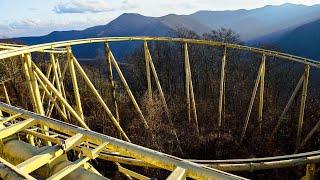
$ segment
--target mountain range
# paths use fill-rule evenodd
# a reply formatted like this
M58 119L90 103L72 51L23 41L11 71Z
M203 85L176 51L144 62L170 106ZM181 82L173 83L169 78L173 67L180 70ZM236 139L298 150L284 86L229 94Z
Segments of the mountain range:
M241 9L237 10L215 11L200 11L187 15L179 15L171 14L160 17L150 17L132 13L126 13L121 15L109 23L105 25L96 26L79 31L56 31L44 36L15 38L14 40L29 44L34 44L74 39L113 36L172 36L174 31L181 27L187 28L199 34L202 34L222 27L229 28L238 33L244 42L256 43L258 42L275 44L287 52L316 59L320 58L316 51L316 45L320 43L320 5L307 6L287 3L279 6L273 6L269 5L264 7L250 10ZM103 46L97 45L80 45L74 48L74 52L82 58L95 58ZM123 57L127 53L132 51L136 46L130 46L126 43L117 43L111 47L117 57Z

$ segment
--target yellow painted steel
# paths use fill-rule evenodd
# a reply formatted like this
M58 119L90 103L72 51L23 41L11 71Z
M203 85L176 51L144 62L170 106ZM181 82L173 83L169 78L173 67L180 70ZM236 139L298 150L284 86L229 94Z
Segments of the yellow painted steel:
M152 57L148 48L148 45L146 49L147 53L149 62L153 76L157 86L157 88L159 92L161 101L164 107L165 112L171 127L172 127L173 131L175 137L177 142L177 146L180 152L183 153L183 151L181 147L179 138L178 137L177 132L174 126L172 119L171 114L167 105L166 100L164 94L162 90L161 84L159 79L153 62Z
M34 63L33 65L34 69L37 74L41 80L42 80L44 84L48 86L48 90L49 88L55 95L65 106L68 110L84 128L89 129L89 128L84 122L81 118L76 112L63 97L61 93L58 92L58 91L51 83L41 71Z
M61 71L60 64L58 60L57 61L57 67L59 79L61 86L62 93L62 97L66 98L66 94L64 86L64 77L69 65L68 62L68 60L66 63L63 70L62 69L62 73ZM70 113L68 111L66 112L68 119L70 119ZM51 115L52 111L52 107L48 113L48 115ZM62 103L62 109L65 109L64 105Z
M55 83L58 91L59 92L62 94L62 85L60 80L60 76L58 72L58 67L57 63L58 64L55 57L53 53L50 53L50 59L52 66ZM66 114L66 110L63 104L61 103L62 110L64 114ZM80 105L80 109L78 109L80 115L82 114L81 103ZM51 107L50 108L47 114L49 114ZM73 77L72 80L74 80ZM83 120L83 115L82 118ZM69 50L68 51L69 53ZM75 80L76 82L76 79Z
M30 97L31 99L31 103L34 110L36 112L38 111L36 106L35 103L35 98L33 90L31 83L31 81L29 71L28 65L24 54L22 54L21 57L22 62L23 66L23 71L25 76L26 82L29 92ZM29 142L33 145L35 144L33 136L28 136Z
M266 60L266 56L264 53L262 56L262 67L260 79L260 88L259 105L259 111L258 116L259 120L259 124L260 134L262 130L263 113L264 94L264 84L265 74L266 64L265 66Z
M36 73L36 79L37 77L38 81L43 89L45 93L49 99L56 108L56 109L59 113L63 119L67 121L68 119L66 115L59 106L57 102L56 101L56 96L54 99L52 95L46 87L42 81ZM48 113L47 116L49 116Z
M226 62L227 50L227 46L224 46L223 51L222 61L221 66L220 85L220 90L218 113L218 123L217 123L219 131L220 131L222 121L222 117L223 105L223 100L225 89L225 70Z
M83 135L79 133L77 133L77 134L67 139L62 142L62 147L64 151L68 151L74 147L80 144L83 140Z
M21 117L22 114L20 113L21 114L16 114L6 118L1 119L0 122L2 125L7 122L15 120L17 118Z
M189 66L189 59L188 48L187 50L188 46L187 43L184 43L185 57L185 87L186 96L188 116L189 123L191 123L191 110L190 93L190 83Z
M104 150L109 143L107 142L105 142L103 143L95 148L96 149L91 150L87 148L82 148L82 154L85 156L91 158L89 159L94 159L98 157L100 152Z
M68 119L66 115L59 106L55 99L44 84L37 74L36 75L36 79L37 77L38 81L43 89L44 89L45 94L47 94L47 97L51 100L52 104L56 107L56 109L63 118L63 119L67 121L67 119Z
M317 123L307 135L303 140L299 146L299 147L296 148L295 152L296 154L299 149L300 148L304 147L310 138L317 132L320 127L320 119Z
M17 123L8 127L1 129L0 130L0 139L2 139L10 136L15 134L23 129L33 126L36 122L34 119L30 118L30 119L25 120Z
M300 179L305 180L313 180L316 172L316 165L314 164L307 164L306 169L306 175L302 178Z
M31 171L30 168L39 168L34 170L31 175L37 177L37 179L44 179L49 178L50 174L54 174L64 167L71 163L67 158L66 154L62 154L64 151L60 147L56 145L52 146L47 146L39 148L30 145L24 142L17 140L11 140L6 141L3 148L6 152L5 154L5 158L15 163L20 163L21 167L25 168L27 170ZM75 171L68 174L67 178L76 179L74 178L80 179L84 178L95 179L106 179L99 175L94 174L96 173L91 173L91 171L81 167ZM48 160L46 164L41 165L37 160L32 164L32 159L36 160L35 157L37 157L41 160ZM49 155L45 152L50 152L52 157L49 161ZM28 161L30 163L24 163ZM58 151L53 151L56 149ZM43 162L45 161L40 161Z
M250 118L252 109L256 95L259 84L261 84L261 77L264 72L265 60L263 59L262 63L260 65L257 77L255 83L255 85L252 94L249 106L246 117L244 126L242 131L240 143L243 141L246 131ZM259 111L262 106L260 104ZM262 119L262 116L261 117Z
M140 174L128 169L121 166L118 168L119 172L120 172L130 176L130 177L140 180L147 180L152 179L148 177Z
M23 47L28 47L25 45L14 44L6 43L0 43L0 49L11 50ZM52 53L56 53L54 54L59 53L66 53L66 50L60 48L60 49L44 50L40 50L37 52Z
M32 63L31 54L29 53L30 54L25 54L25 60L28 70L30 78L30 82L33 90L34 96L34 100L35 100L34 104L35 104L37 110L36 112L42 115L46 115L45 114L43 106L41 99L40 91L39 90L39 86L37 80L35 76L35 74L32 68ZM51 145L51 143L47 141L44 142L48 145ZM48 130L48 128L44 126L43 128L44 130Z
M146 49L148 57L148 59L153 75L154 78L157 86L158 92L159 90L160 97L162 102L167 116L171 124L172 124L172 120L171 117L166 101L164 94L162 90L161 84L159 79L154 65L153 62L150 52L148 48L148 46Z
M107 42L135 41L152 41L175 42L180 42L184 43L185 42L195 44L199 44L211 46L227 46L228 48L232 48L236 49L245 50L257 53L265 54L269 56L277 57L309 65L315 67L320 68L320 63L317 61L301 57L275 51L258 48L234 44L205 40L188 39L182 38L157 37L104 37L106 38L101 38L81 39L66 41L47 43L39 45L35 45L26 47L22 47L18 49L7 51L0 52L0 59L4 59L6 58L24 54L34 52L45 49L49 49L75 45L94 43Z
M116 95L116 90L115 83L113 79L113 72L111 58L111 54L109 50L110 50L108 43L104 43L106 55L106 62L108 70L108 75L109 82L111 86L112 92L112 100L114 105L115 117L117 120L120 125L120 117L119 113L117 100ZM121 133L119 133L119 137L121 138Z
M52 146L47 149L43 151L39 154L17 165L16 167L23 172L28 174L32 172L46 164L47 164L51 161L52 161L62 155L64 152L59 146L55 145L56 146Z
M146 70L147 82L147 88L148 96L150 103L152 100L152 85L151 80L150 65L150 59L148 46L147 41L144 41L144 45L145 59Z
M293 92L289 100L280 116L276 126L273 130L271 136L272 139L274 137L281 124L285 119L285 116L286 114L293 102L300 89L303 82L304 76L304 74L303 74L300 79Z
M170 176L166 179L169 180L185 180L186 178L186 169L185 169L178 167L170 174Z
M192 110L194 122L196 127L196 131L199 136L199 131L197 115L195 99L194 94L192 79L190 63L189 58L188 48L188 44L186 43L184 43L185 57L185 63L186 81L186 87L187 101L188 115L188 119L190 123L191 121L191 110Z
M68 51L67 58L69 66L69 69L72 81L74 94L76 102L76 109L81 119L84 121L84 119L82 107L80 97L78 85L77 80L76 73L74 68L74 64L75 58L72 54L71 51L71 47L69 46L68 45L67 50Z
M48 180L59 180L61 179L70 173L78 168L82 165L86 163L86 162L90 160L90 158L86 157L82 157L78 159L78 160L67 166L61 170L59 171L55 174L48 178Z
M115 68L124 86L124 87L132 102L140 117L140 118L143 122L145 127L147 128L149 127L146 120L145 119L137 102L133 94L130 89L128 84L116 60L111 51L107 46L109 53L110 53L111 61Z
M308 86L309 76L310 66L308 65L305 66L304 75L303 86L301 98L300 110L298 124L297 137L296 144L296 148L298 148L300 144L301 138L302 129L304 117L305 106L306 102Z
M35 98L32 85L31 84L31 79L30 77L28 65L24 54L23 55L22 53L21 58L23 62L24 72L26 81L29 91L29 93L31 97L31 102L33 106L35 112L39 112L38 111L35 101L36 101Z
M52 113L53 109L53 107L56 107L60 114L62 114L63 117L67 122L69 118L70 120L70 114L66 109L63 103L61 103L61 108L60 110L59 105L56 105L56 103L57 97L54 97L53 100L50 97L51 101L49 102L53 102L50 107L49 104L46 112L46 116L50 117ZM57 60L56 64L58 73L59 81L61 88L62 98L63 96L66 100L66 96L63 82L64 76L68 67L68 63L66 63L65 69L64 67L62 74L60 68L59 61ZM52 94L52 92L49 93L51 94L47 96L53 95ZM41 81L40 79L39 81Z
M30 180L36 180L35 178L24 172L19 169L15 166L11 164L2 158L0 156L0 162L5 166L9 168L15 172L20 175L24 178Z
M107 148L112 151L119 152L128 156L139 159L150 164L172 171L177 167L187 169L187 176L192 178L201 179L225 178L232 179L243 179L243 178L236 176L220 171L192 163L188 161L184 160L152 150L127 142L88 130L85 130L81 128L69 125L60 121L52 119L21 109L5 104L0 102L0 109L8 113L23 113L22 117L27 118L32 117L38 120L39 123L45 125L58 132L63 131L64 134L72 135L80 133L84 135L84 140L93 144L102 144L108 142Z
M100 103L103 107L104 109L107 113L113 124L121 134L124 138L126 140L130 142L129 138L128 137L116 119L113 115L112 113L100 95L90 80L87 76L86 74L79 63L74 58L74 62L75 66L78 70L79 72L82 76L89 87Z
M31 46L6 45L0 44L0 48L7 46L7 51L0 51L0 59L9 58L15 56L22 56L24 71L34 110L39 115L4 104L0 102L0 110L13 115L9 117L3 117L0 123L4 125L0 131L0 138L4 139L19 132L20 137L22 133L28 137L33 136L57 144L51 148L58 147L67 151L72 149L81 154L81 158L54 174L51 179L64 177L82 166L88 167L86 162L92 159L99 158L115 162L121 172L135 178L142 179L148 179L148 177L122 167L119 163L144 167L165 169L173 172L169 176L178 179L183 179L187 177L203 179L220 178L241 178L219 171L132 144L119 124L119 115L115 93L115 84L113 80L112 65L114 66L133 104L145 126L149 127L122 73L118 64L109 47L108 42L135 41L144 41L148 94L148 98L152 98L152 91L151 70L165 110L172 127L172 122L165 98L148 46L148 41L179 42L184 44L185 62L187 106L189 122L192 112L199 133L197 121L196 108L192 82L188 50L188 44L204 44L210 46L219 46L223 48L221 71L218 126L219 130L224 124L223 120L225 116L225 89L227 49L239 49L262 54L262 59L246 118L244 128L241 135L241 141L243 140L259 85L260 87L258 117L260 132L262 128L265 70L266 58L272 56L294 61L305 65L305 71L281 115L277 125L271 136L275 134L302 85L302 92L298 125L296 148L296 152L303 147L320 126L320 120L300 144L301 138L308 85L310 67L320 68L320 63L313 60L278 52L245 46L211 41L176 38L154 37L114 37L110 38L100 38L84 39L51 43ZM128 142L123 141L63 123L40 115L50 116L54 106L66 121L70 118L69 112L84 128L89 129L84 120L75 67L107 113L113 123L121 134ZM105 43L107 65L109 70L109 79L111 84L113 103L115 107L115 117L99 94L74 56L71 51L71 45L88 44L89 43ZM308 164L305 177L311 177L312 171L307 169L320 161L320 152L311 152L303 154L296 154L283 157L263 158L257 158L245 160L193 161L199 163L225 171L248 171L304 165ZM31 158L13 168L18 174L31 172L50 161L49 154L45 153ZM45 76L42 72L32 61L31 52L46 52L50 54L54 82L50 82L50 72ZM68 103L64 89L63 80L67 67L70 71L76 103L76 110ZM59 60L55 60L55 53L66 54L68 60L61 73ZM43 101L44 97L49 99L46 113L44 113ZM9 96L4 85L4 91L7 103L10 104ZM39 85L43 88L45 96L40 96ZM174 132L179 146L178 135ZM56 49L61 47L68 47L65 49ZM21 176L28 176L27 173Z
M3 91L4 89L5 99L7 104L11 104L10 100L6 87L4 83L2 83Z
M26 54L25 56L25 60L27 65L30 78L30 82L33 90L35 100L35 104L37 108L36 107L37 111L36 112L42 115L44 115L44 112L43 105L40 98L41 97L40 94L38 83L35 77L34 72L32 68L32 65L31 54Z
M46 76L49 80L50 78L50 77L52 69L52 63L48 65L50 66L47 68ZM42 97L42 104L44 102L45 94L45 92L43 92ZM50 59L51 61L51 56Z

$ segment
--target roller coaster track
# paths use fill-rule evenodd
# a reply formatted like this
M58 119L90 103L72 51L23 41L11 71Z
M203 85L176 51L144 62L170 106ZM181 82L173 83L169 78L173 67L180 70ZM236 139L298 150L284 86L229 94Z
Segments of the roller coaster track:
M199 134L195 100L192 82L188 48L189 44L220 47L224 49L221 64L220 90L217 128L221 128L224 101L225 85L225 72L228 49L236 49L255 53L262 56L261 62L241 136L240 142L244 139L255 99L259 87L259 108L258 112L259 124L263 121L264 77L267 57L276 57L304 65L304 71L298 83L280 117L277 125L270 136L275 135L293 101L301 90L301 100L297 130L296 151L307 143L320 126L320 120L314 127L303 139L301 133L304 120L304 112L308 87L310 67L320 69L320 62L284 53L252 47L213 41L178 38L154 37L107 37L64 41L28 46L12 44L0 43L0 61L10 61L14 58L20 58L22 63L28 92L33 109L28 110L12 105L5 85L10 79L1 82L4 95L4 102L0 102L0 122L1 156L0 177L10 179L60 179L64 178L69 179L106 179L89 163L95 159L113 162L116 166L118 171L129 177L140 179L149 179L151 178L126 168L135 166L166 170L171 172L167 179L186 179L187 177L195 179L245 179L226 172L250 171L290 167L306 165L306 175L302 178L311 179L315 171L315 164L320 163L320 150L316 151L280 156L260 158L220 160L204 160L182 159L156 151L131 143L130 138L121 127L114 90L112 94L114 111L112 112L87 75L72 51L72 46L76 45L96 43L104 43L110 85L114 87L112 68L115 69L144 127L148 130L149 126L109 46L110 43L135 41L144 43L148 98L152 99L152 75L163 106L171 126L173 126L170 111L167 106L166 99L159 80L148 45L149 42L168 42L182 44L184 48L186 95L188 106L188 119L195 124ZM111 121L123 140L112 137L92 131L86 123L86 118L83 112L81 98L78 86L77 75L80 75ZM45 73L33 60L32 53L36 52L50 55L49 67ZM66 95L64 87L65 75L69 68L71 78L75 104L71 104ZM51 117L54 108L63 119L59 120ZM62 60L58 58L59 54L65 55L66 64L62 66ZM81 127L67 123L71 119L75 120ZM76 156L74 161L68 154L72 153ZM174 132L176 138L178 139L176 132ZM179 143L177 147L181 148Z

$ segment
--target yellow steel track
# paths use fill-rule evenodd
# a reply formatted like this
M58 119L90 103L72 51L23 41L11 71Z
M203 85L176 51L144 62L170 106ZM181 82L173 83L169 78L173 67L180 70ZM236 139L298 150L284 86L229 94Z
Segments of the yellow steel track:
M64 41L28 46L0 43L0 60L8 61L14 57L20 57L22 61L27 85L33 110L29 111L10 105L10 99L5 86L6 82L2 82L6 103L0 102L0 113L1 117L0 136L3 142L2 149L5 155L14 156L8 152L13 145L27 148L16 151L23 153L27 150L35 154L21 159L1 157L0 162L7 168L0 172L0 176L12 171L16 178L36 179L36 175L50 179L56 179L76 177L80 174L88 174L88 177L103 178L99 172L88 162L97 158L113 162L117 165L119 171L128 176L139 179L149 179L146 175L139 174L122 166L125 165L138 166L173 171L167 179L184 179L188 177L196 179L243 179L239 177L225 172L234 171L249 171L290 167L300 165L307 165L306 178L312 177L315 165L320 162L320 151L273 157L246 159L216 160L185 160L139 146L131 143L130 139L120 125L116 99L113 99L116 112L112 112L95 87L81 66L72 52L72 46L81 44L104 43L106 50L106 59L109 69L114 68L118 74L123 85L139 116L144 127L148 129L148 124L118 64L109 47L109 43L129 41L139 41L144 42L148 88L148 96L152 99L151 74L152 74L167 116L171 125L173 126L165 98L148 46L148 42L156 41L180 43L184 45L187 101L188 105L188 116L189 120L193 119L198 128L195 99L193 89L188 50L188 44L198 44L210 46L219 46L225 49L222 58L219 104L219 121L217 125L220 129L224 93L225 73L225 62L227 58L227 49L237 49L256 53L261 55L262 59L241 136L241 142L244 138L257 92L259 97L259 122L263 120L264 78L266 66L266 57L275 57L303 64L305 69L296 88L283 111L282 116L287 112L299 90L302 89L301 102L297 135L297 148L304 145L313 135L320 125L318 122L311 132L303 139L301 135L306 98L308 90L309 71L310 67L320 68L320 63L317 61L279 52L246 46L213 41L162 37L107 37ZM81 98L78 88L77 76L81 76L119 133L125 141L91 131L86 123L82 108ZM32 61L32 52L48 53L50 57L50 70L45 73ZM71 104L66 97L64 87L64 75L68 69L70 73L75 100L75 104ZM71 118L77 121L81 127L69 124L50 118L52 109L56 109L66 122ZM66 156L69 151L74 151L78 153L79 157L76 161L70 162ZM61 61L56 58L56 54L66 54L66 63L63 70L60 65ZM272 135L277 134L277 129L282 122L280 119ZM58 161L67 164L63 167L55 169L59 165ZM34 139L41 139L42 145L38 146ZM47 108L43 102L44 98L48 99ZM112 72L109 77L113 86ZM178 135L174 132L177 139ZM55 172L50 174L48 171Z

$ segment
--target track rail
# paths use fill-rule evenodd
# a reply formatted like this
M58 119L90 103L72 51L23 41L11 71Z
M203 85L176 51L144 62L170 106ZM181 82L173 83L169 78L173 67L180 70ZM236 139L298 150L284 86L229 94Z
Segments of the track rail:
M145 179L145 176L136 173L122 167L119 163L129 165L165 169L173 172L170 177L187 177L204 179L219 178L242 178L221 171L249 171L291 167L301 165L310 165L320 162L320 150L310 152L281 156L258 158L218 160L185 160L145 148L131 143L129 138L120 125L115 94L113 90L113 101L116 112L112 112L96 89L91 81L72 52L71 46L83 44L98 43L104 43L106 51L106 57L107 65L111 74L109 74L110 84L114 87L112 68L116 70L125 89L141 119L144 127L148 129L148 125L132 92L118 64L109 47L109 43L125 42L132 41L144 42L149 98L152 97L151 84L151 73L153 76L165 111L178 143L178 137L175 131L161 86L148 46L148 42L156 41L180 43L184 45L186 81L186 88L188 104L189 122L193 113L197 128L196 106L194 97L188 51L188 44L215 46L222 47L223 49L219 105L220 121L223 108L225 75L224 71L227 53L227 48L242 50L262 55L262 60L248 110L245 126L242 133L241 142L244 137L257 91L260 85L259 119L262 120L263 108L264 78L266 57L275 57L303 64L305 69L281 116L277 126L272 134L276 133L278 127L300 89L302 90L297 141L298 147L301 140L301 135L308 85L310 67L320 68L320 62L314 60L279 52L241 45L213 41L178 38L158 37L105 37L64 41L28 46L0 43L0 49L7 49L0 52L0 60L20 56L23 62L26 79L33 105L34 112L29 111L8 105L10 101L3 82L1 83L4 87L6 100L8 104L0 103L0 110L14 116L18 114L23 121L10 124L6 124L6 128L2 129L4 137L22 132L30 136L42 139L49 147L51 143L61 146L69 146L61 142L76 141L78 135L85 136L85 140L82 145L76 144L71 149L79 152L83 152L84 147L93 145L88 153L92 156L80 158L78 163L74 164L73 168L80 166L96 156L102 159L118 163L119 170L138 179ZM91 131L85 122L77 81L76 72L81 76L118 131L127 142ZM31 52L41 52L50 54L50 70L45 74L32 60ZM63 84L64 76L69 67L76 104L72 106L66 97ZM61 122L50 117L53 107L57 110L63 119L67 120L72 116L83 128ZM60 68L59 61L55 58L55 54L62 54L67 55L67 62L62 71ZM313 129L302 142L305 143L316 131L320 125L320 120ZM48 107L45 113L43 101L44 97L48 98ZM29 176L18 168L18 174ZM97 151L103 143L107 147ZM14 126L14 132L5 129ZM40 91L42 89L42 101ZM221 121L217 126L221 126ZM33 125L33 129L28 126ZM57 174L58 178L62 174Z
M268 55L298 62L303 64L307 64L314 67L320 68L320 64L319 61L309 59L301 57L279 52L253 47L246 46L242 45L232 44L220 42L205 40L188 39L182 38L155 37L109 37L105 38L96 38L84 39L65 41L49 43L42 44L29 46L4 52L0 52L0 59L21 55L26 53L30 53L38 51L48 50L56 48L75 45L95 43L110 42L136 41L156 41L173 42L186 43L195 44L199 44L213 46L225 46L229 48L239 49L254 52Z
M105 143L105 147L110 151L117 152L133 158L139 159L156 167L166 169L170 171L174 171L178 167L186 170L186 176L196 179L245 179L240 177L204 166L185 160L159 152L149 149L127 142L108 136L92 131L88 130L50 118L36 114L32 112L22 109L0 102L0 109L4 112L11 114L17 114L23 119L5 127L4 129L0 130L0 138L2 139L11 135L5 132L9 132L12 134L18 133L24 130L38 126L44 125L49 128L56 131L56 133L61 133L69 135L71 139L76 139L76 136L81 136L81 142L97 146ZM61 142L65 151L71 150L75 145L71 143L81 144L70 139L70 145L66 140ZM99 156L93 149L93 155Z

